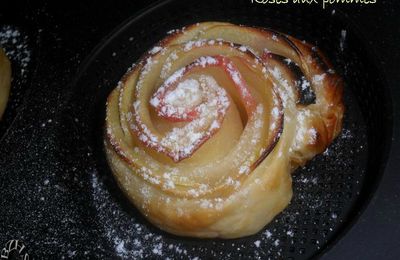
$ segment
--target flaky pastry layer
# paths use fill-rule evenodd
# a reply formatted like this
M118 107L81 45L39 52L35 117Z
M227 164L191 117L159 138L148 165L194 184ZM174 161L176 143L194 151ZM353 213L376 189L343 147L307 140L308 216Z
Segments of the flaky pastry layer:
M10 62L5 54L4 50L0 47L0 120L1 120L7 104L9 96L11 80L11 67Z

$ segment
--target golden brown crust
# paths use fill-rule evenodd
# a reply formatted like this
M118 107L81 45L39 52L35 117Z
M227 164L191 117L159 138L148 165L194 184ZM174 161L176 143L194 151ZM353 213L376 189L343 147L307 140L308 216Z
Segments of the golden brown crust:
M0 50L0 121L5 110L8 100L10 88L11 80L11 67L10 62L5 54L5 53L1 47Z
M316 48L292 37L266 29L233 25L228 23L208 22L189 26L181 30L174 31L143 56L125 76L107 99L105 146L108 162L119 185L128 197L149 220L160 228L172 233L185 236L234 238L249 235L258 231L286 207L292 196L291 173L297 166L303 165L317 154L325 150L340 131L344 109L342 101L343 82L325 56ZM214 88L227 97L222 119L212 117L213 110L203 116L206 122L220 122L208 134L206 139L192 139L200 142L198 146L192 147L190 142L180 142L179 138L194 137L210 128L192 124L196 132L185 132L177 139L168 139L173 131L179 132L192 122L178 123L164 118L151 107L153 101L159 105L160 100L151 100L159 88L173 89L186 80L193 80ZM298 104L302 94L300 87L308 87L315 95L314 103ZM202 104L211 97L203 95ZM286 63L278 57L287 58ZM173 154L170 149L178 149Z

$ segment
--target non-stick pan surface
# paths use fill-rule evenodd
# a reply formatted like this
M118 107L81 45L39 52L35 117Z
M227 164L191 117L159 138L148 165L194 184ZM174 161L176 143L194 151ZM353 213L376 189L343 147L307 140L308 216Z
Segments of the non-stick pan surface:
M16 161L6 156L2 165L0 195L1 199L0 234L1 241L14 238L22 239L38 257L99 258L194 259L236 259L241 258L304 259L322 255L344 236L349 228L356 222L380 183L391 140L391 103L385 79L373 51L358 30L357 26L341 11L323 10L318 7L292 7L270 8L266 6L252 5L245 1L207 1L198 2L168 1L159 4L131 18L109 34L82 64L75 78L58 78L67 89L59 95L59 107L53 108L53 115L48 119L42 116L33 133L42 137L36 146L16 149L20 155L25 149L28 153L23 161ZM165 233L151 225L127 200L117 186L106 163L102 143L105 102L107 96L128 68L137 60L139 56L164 36L166 32L189 24L208 20L225 21L241 24L267 27L286 33L315 44L325 52L345 80L345 96L346 112L342 133L327 150L293 174L294 197L289 206L258 234L245 238L230 240L182 238ZM52 109L50 100L44 109ZM32 171L23 171L28 163ZM2 156L8 152L0 149Z

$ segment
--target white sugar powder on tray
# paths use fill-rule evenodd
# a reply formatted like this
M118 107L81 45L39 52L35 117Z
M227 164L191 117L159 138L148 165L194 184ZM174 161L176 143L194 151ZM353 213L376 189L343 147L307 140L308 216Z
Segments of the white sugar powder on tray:
M22 75L22 77L25 77L27 73L27 69L29 64L31 60L31 51L28 44L28 36L23 33L17 28L12 26L7 25L0 27L0 45L5 51L8 58L14 63L18 64L20 71L18 74Z

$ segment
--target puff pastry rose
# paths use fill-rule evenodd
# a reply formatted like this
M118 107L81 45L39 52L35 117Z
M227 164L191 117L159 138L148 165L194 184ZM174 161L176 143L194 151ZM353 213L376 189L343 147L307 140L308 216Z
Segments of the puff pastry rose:
M204 22L173 31L140 59L127 73L108 97L106 123L105 146L108 162L120 187L137 208L154 224L165 231L184 236L234 238L250 235L259 231L287 206L292 196L291 174L299 165L303 165L317 154L323 152L341 130L343 112L342 93L343 83L326 58L314 47L293 37L269 30L217 22Z
M10 88L11 80L11 68L10 63L2 48L0 48L0 121L5 110L8 100Z

